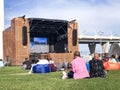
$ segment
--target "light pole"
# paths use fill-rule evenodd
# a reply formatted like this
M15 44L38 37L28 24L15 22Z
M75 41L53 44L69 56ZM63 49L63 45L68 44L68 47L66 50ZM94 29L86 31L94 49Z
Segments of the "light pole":
M102 46L103 42L102 41L102 37L104 32L103 31L99 31L100 40L101 50L102 48L100 56L102 60L103 53L103 49Z

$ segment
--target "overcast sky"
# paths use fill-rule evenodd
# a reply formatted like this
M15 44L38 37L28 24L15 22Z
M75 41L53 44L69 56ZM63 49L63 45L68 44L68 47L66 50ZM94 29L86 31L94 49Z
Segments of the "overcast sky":
M103 35L108 36L110 36L112 32L114 34L112 35L120 36L120 0L4 0L5 14L5 28L6 28L11 25L10 24L12 18L21 16L26 15L27 18L33 17L42 18L57 19L61 19L70 21L74 19L78 22L79 28L78 27L79 33L83 33L87 35L101 34L98 32L104 32Z

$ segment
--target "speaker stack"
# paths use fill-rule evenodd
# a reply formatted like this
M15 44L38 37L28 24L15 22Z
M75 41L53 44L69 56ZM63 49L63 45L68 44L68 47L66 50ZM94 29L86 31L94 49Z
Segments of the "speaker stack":
M22 43L23 45L27 45L27 28L28 27L24 26L22 28Z
M72 37L73 35L72 39L73 43L72 41L73 46L76 46L77 44L77 30L75 28L72 33Z

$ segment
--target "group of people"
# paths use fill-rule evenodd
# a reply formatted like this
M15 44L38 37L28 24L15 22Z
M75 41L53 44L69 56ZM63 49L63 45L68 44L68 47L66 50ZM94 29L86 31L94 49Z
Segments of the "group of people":
M119 58L115 59L117 58L113 55L112 54L110 58L107 58L107 57L101 60L100 57L101 56L97 53L95 53L92 59L92 61L91 59L88 63L86 59L82 58L79 51L76 51L74 54L74 58L71 63L66 62L62 62L58 65L54 64L56 63L48 57L45 57L45 59L41 59L41 58L40 56L38 60L32 59L33 60L28 60L27 57L23 63L22 68L23 69L27 69L31 70L29 72L30 74L35 72L33 72L33 67L40 64L48 64L50 68L50 72L53 72L63 70L63 74L62 79L70 78L79 79L90 78L101 77L105 77L106 73L105 69L104 71L104 67L103 63L107 61L108 62L112 62L114 63L119 62ZM88 67L87 68L87 63L90 66Z
M29 73L30 74L31 73L35 73L33 71L33 67L37 65L48 64L50 68L50 71L53 72L57 71L57 69L55 64L53 60L50 60L52 59L47 56L43 57L45 58L43 59L42 60L40 55L39 58L40 59L36 59L28 60L28 58L25 58L25 60L22 65L22 69L26 70L30 70Z
M49 64L49 66L51 70L51 72L59 71L64 70L71 68L71 64L68 62L62 62L58 64L54 64L56 63L50 58L51 57L45 56L43 60L43 57L42 60L40 55L39 58L40 59L33 59L29 60L28 58L25 58L24 62L23 62L21 67L22 67L23 70L30 70L29 74L30 73L34 72L33 71L32 68L33 70L33 66L40 64Z
M59 71L63 68L64 68L63 73L62 79L70 78L79 79L88 78L101 77L105 77L105 73L104 69L103 62L104 61L100 60L100 55L97 53L95 53L93 59L89 61L89 71L88 68L86 66L87 61L85 60L87 59L85 59L80 56L80 52L78 51L77 50L74 54L74 58L72 62L70 63L66 62L62 62L58 65L56 66L53 60L51 60L51 58L46 57L46 58L41 60L39 56L39 59L37 60L31 60L30 64L28 61L30 61L26 59L22 66L26 69L30 69L29 73L33 73L33 68L35 65L42 64L49 64L52 71ZM28 64L28 66L25 65ZM66 71L68 72L65 72Z
M111 57L105 57L104 56L103 61L108 62L110 62L115 63L120 62L120 56L116 55L118 54L113 55L115 54L111 55Z
M87 70L86 64L86 60L83 58L81 58L79 50L78 52L77 50L74 54L74 58L72 62L71 61L72 67L71 69L67 74L64 70L63 73L62 79L70 78L79 79L89 78L100 77L105 77L104 67L103 64L102 60L100 60L99 55L98 53L95 53L93 59L89 61L90 71Z

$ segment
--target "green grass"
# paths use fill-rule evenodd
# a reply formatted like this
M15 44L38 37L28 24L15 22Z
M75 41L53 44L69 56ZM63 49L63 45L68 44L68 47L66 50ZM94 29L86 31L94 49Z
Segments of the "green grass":
M0 68L0 90L120 90L120 70L116 71L111 71L108 73L106 78L100 78L84 79L79 80L69 79L63 80L61 79L62 73L63 72L54 72L46 74L31 74L23 75L21 74L29 72L26 70L21 70L21 68L19 67L3 67L5 68Z

